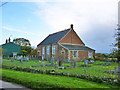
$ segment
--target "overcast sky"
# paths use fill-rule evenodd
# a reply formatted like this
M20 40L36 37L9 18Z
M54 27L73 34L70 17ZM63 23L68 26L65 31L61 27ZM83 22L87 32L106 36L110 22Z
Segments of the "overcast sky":
M115 29L117 28L118 18L118 1L120 0L39 0L41 2L35 1L37 2L25 2L25 0L24 0L20 2L14 2L14 0L11 1L13 2L10 2L2 6L2 40L0 43L1 44L5 43L6 38L7 38L11 37L12 39L17 38L25 38L29 40L32 45L32 46L36 46L47 36L52 33L63 30L69 28L70 28L70 24L74 24L74 29L79 36L85 44L85 45L90 47L96 50L97 53L109 53L112 48L111 44L115 41L114 37Z

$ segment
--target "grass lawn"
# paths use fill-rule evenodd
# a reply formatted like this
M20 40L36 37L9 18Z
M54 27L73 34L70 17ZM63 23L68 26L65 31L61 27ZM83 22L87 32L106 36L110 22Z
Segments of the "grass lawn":
M39 74L24 72L12 70L6 69L2 69L2 76L4 80L7 79L5 80L13 82L24 85L25 86L31 88L118 88L118 86L116 86L104 84L97 83L81 79L72 77L60 76L53 75Z
M112 62L110 62L110 66L96 65L97 64L105 64L105 62L101 61L95 61L94 64L89 64L90 67L87 67L83 68L85 67L80 67L80 65L84 65L84 62L77 62L77 64L76 68L61 69L59 69L55 67L51 66L37 67L29 67L32 66L40 66L41 62L38 62L41 60L30 60L29 62L25 61L23 61L23 64L19 62L21 61L15 60L13 61L15 62L10 62L10 60L4 59L3 58L3 63L2 63L3 65L12 66L26 67L34 69L40 69L44 70L53 69L58 72L73 73L79 74L83 74L93 76L106 77L110 78L109 77L115 78L119 76L118 75L114 75L106 73L104 73L104 71L109 70L114 70L114 67L118 67L118 63ZM63 66L70 66L70 63L63 63ZM44 60L45 64L51 64L49 63L45 61ZM84 71L85 68L85 73Z

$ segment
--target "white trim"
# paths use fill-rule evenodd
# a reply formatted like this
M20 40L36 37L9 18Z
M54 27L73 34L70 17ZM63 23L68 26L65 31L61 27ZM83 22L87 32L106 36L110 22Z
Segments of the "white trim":
M86 51L84 50L68 50L71 51ZM90 50L85 50L88 51Z
M69 50L69 49L65 47L59 43L58 42L59 45L68 50Z
M58 43L60 44L71 45L75 45L82 46L86 46L84 45L79 44L75 44L63 43Z

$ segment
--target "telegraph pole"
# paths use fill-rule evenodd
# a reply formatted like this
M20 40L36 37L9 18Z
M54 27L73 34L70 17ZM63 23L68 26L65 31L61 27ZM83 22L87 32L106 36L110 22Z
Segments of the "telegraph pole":
M120 0L118 3L118 26L117 30L118 42L118 61L120 61Z

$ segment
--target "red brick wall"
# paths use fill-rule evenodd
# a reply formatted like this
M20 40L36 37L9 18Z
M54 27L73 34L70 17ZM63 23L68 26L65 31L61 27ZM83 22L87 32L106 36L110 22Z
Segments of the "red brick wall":
M72 30L67 34L66 35L66 36L61 39L58 43L65 43L74 44L78 44L85 45L79 37L74 30Z
M78 58L82 59L87 58L88 58L88 51L78 51Z

